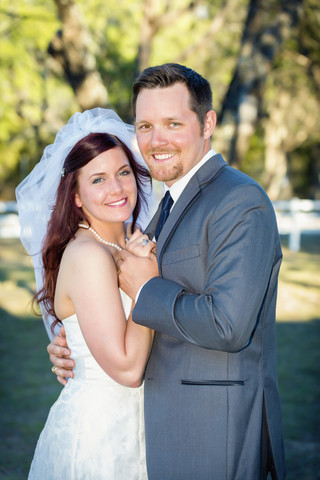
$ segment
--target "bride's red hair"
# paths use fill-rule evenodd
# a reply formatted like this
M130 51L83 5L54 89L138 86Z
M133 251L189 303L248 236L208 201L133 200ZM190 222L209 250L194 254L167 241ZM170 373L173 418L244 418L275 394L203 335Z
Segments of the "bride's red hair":
M151 183L151 177L147 169L138 164L129 148L116 137L105 133L91 133L76 144L69 153L64 162L64 174L58 187L55 205L53 209L44 240L42 250L43 276L43 287L34 295L34 300L42 303L46 311L55 319L51 326L52 331L57 323L61 323L55 314L54 305L54 300L57 278L62 256L65 249L70 240L74 238L79 223L85 221L90 225L89 219L84 214L81 208L77 207L75 203L75 196L77 192L77 181L80 169L101 153L117 147L121 147L128 159L134 174L137 186L137 201L132 216L133 229L135 225L142 205L145 200L143 186L145 182Z

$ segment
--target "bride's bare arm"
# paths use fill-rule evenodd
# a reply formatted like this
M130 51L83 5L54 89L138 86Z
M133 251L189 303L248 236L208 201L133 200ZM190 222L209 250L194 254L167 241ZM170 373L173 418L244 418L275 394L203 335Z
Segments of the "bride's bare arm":
M119 291L116 267L112 257L106 249L93 241L90 245L86 244L80 245L70 256L69 263L66 267L70 273L70 279L66 283L68 287L68 295L75 308L82 333L91 352L97 361L110 377L119 383L132 387L136 387L141 383L146 363L148 359L153 339L153 333L150 329L137 325L132 321L131 316L126 320Z
M49 354L50 360L56 368L55 373L57 375L57 379L62 385L66 385L67 381L66 378L73 377L74 375L72 369L74 368L75 362L69 358L70 352L67 343L63 326L59 333L52 341L47 348ZM130 237L127 246L128 251L135 254L136 256L147 257L149 258L150 252L154 251L156 244L150 241L147 244L148 237L142 234L140 230L136 230ZM127 337L127 342L130 342L134 337L135 327L131 327L132 319L131 321L131 314L127 324L127 329L130 333ZM154 272L157 273L157 264L155 266ZM156 264L155 255L153 261ZM145 239L143 243L141 241Z

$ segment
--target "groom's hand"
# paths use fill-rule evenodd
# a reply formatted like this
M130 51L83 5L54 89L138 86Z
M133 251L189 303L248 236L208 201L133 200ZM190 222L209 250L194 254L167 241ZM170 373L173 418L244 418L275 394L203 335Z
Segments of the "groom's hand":
M119 255L118 266L120 288L134 301L140 288L152 278L158 276L159 276L158 265L155 253L150 252L148 256L143 257L134 255L126 250L122 250Z
M58 334L48 346L47 350L49 354L50 360L53 364L55 368L53 372L57 375L57 379L62 385L66 385L67 381L66 379L74 376L72 369L74 368L75 364L74 360L69 358L71 352L68 347L66 339L64 326L63 328L62 326Z

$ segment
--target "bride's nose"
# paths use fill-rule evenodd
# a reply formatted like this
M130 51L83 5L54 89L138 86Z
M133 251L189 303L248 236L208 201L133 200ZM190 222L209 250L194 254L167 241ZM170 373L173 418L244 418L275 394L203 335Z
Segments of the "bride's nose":
M115 177L111 179L110 180L108 183L108 190L110 194L115 194L119 193L123 191L123 187L121 181L117 178Z

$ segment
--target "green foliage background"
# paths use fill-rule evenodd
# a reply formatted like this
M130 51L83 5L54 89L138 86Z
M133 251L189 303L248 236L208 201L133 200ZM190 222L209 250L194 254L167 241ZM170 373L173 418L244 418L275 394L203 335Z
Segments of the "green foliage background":
M49 43L62 26L55 0L2 0L0 7L0 32L1 36L0 69L0 199L5 200L14 199L14 188L26 175L40 158L44 147L53 140L58 129L79 107L76 98L61 69L48 52ZM281 109L287 130L283 147L290 157L289 172L295 195L315 198L319 196L320 148L319 133L320 121L319 105L320 79L320 8L317 0L300 0L299 20L284 43L267 77L261 117L242 168L263 184L265 147L264 138L265 121L277 105L277 101L285 92L289 97L287 104ZM205 0L193 2L196 7L187 9L190 4L187 0L160 0L153 4L159 28L151 40L149 65L173 61L185 64L195 69L208 78L213 88L215 109L219 114L237 62L250 0ZM110 107L115 109L125 121L131 121L130 104L131 86L139 71L139 53L142 44L141 31L146 0L75 0L89 31L89 47L96 60L99 73L108 90ZM279 5L286 1L267 0L260 4L276 15ZM214 140L217 144L222 133L218 125ZM218 21L227 4L228 11L219 25ZM174 12L185 11L174 18Z

